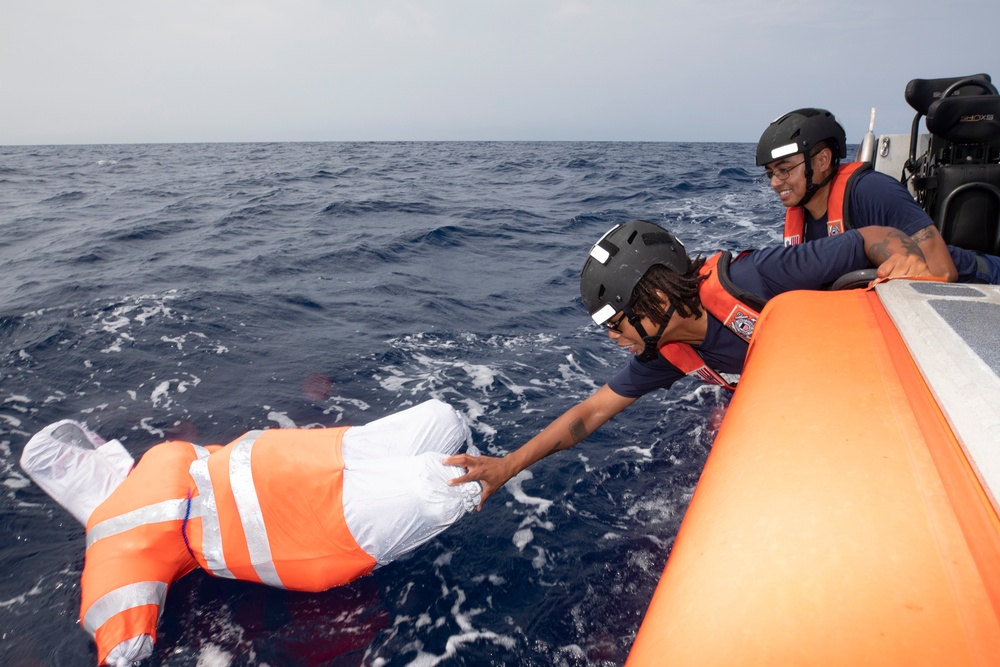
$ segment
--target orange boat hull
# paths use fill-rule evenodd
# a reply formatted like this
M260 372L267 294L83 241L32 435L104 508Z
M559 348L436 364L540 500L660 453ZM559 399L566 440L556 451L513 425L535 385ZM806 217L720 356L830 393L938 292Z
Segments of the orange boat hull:
M628 667L659 665L708 667L714 665L1000 665L1000 523L995 510L874 291L828 293L788 293L773 300L762 314L743 374L627 663Z

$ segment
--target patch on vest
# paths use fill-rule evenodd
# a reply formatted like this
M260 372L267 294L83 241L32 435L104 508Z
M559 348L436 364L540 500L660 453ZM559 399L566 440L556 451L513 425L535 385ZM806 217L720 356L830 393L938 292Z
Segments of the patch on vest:
M727 319L726 324L731 329L738 335L745 340L749 341L753 334L754 328L758 315L740 304L737 304Z
M788 236L784 238L784 246L786 247L794 245L797 245L801 243L800 235L794 235Z
M843 224L842 220L835 220L828 223L828 236L835 236L841 234L843 231Z

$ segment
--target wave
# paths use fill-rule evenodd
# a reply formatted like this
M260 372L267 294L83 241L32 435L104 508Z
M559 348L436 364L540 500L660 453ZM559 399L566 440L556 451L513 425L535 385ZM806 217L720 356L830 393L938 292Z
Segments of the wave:
M82 191L70 191L66 192L62 192L49 198L44 199L41 203L48 204L65 204L86 199L88 195Z
M411 201L365 200L361 201L346 201L330 203L322 209L322 214L338 216L352 216L376 213L390 213L411 215L426 215L431 216L437 214L437 209L425 202Z

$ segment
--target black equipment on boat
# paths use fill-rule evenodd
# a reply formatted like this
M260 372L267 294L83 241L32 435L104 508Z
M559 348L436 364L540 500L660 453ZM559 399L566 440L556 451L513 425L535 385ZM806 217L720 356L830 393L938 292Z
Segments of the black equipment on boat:
M948 244L992 254L1000 254L1000 96L989 75L982 73L964 77L912 80L906 86L905 99L917 112L912 124L909 156L901 179L912 188L918 202L931 217ZM919 121L923 117L930 137L927 152L917 156Z

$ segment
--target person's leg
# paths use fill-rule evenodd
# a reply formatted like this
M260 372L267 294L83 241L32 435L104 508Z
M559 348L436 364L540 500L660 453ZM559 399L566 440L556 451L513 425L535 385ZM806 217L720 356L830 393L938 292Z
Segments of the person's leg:
M482 488L476 482L450 487L447 482L465 473L463 469L441 464L444 458L459 451L463 445L471 446L471 432L460 414L442 401L432 400L360 427L352 427L344 434L343 451L345 465L343 485L343 508L349 530L361 547L382 566L433 538L479 504Z
M481 486L476 482L449 487L448 481L465 473L463 469L441 464L446 454L427 452L416 456L390 457L376 461L370 460L345 468L343 486L343 509L348 528L359 545L382 566L428 541L452 525L465 514L475 509L481 499Z
M343 442L345 464L394 456L416 455L426 452L454 454L464 445L472 445L471 433L463 417L448 404L435 398L361 426L352 427L345 434Z

